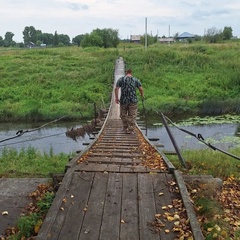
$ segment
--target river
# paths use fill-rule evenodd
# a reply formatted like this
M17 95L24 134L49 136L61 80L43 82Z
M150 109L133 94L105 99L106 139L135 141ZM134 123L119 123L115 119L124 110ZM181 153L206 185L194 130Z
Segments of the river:
M43 153L43 152L50 153L50 151L56 154L63 153L70 154L70 153L83 150L86 146L86 144L92 141L88 138L94 135L87 135L77 138L76 141L66 136L66 131L71 129L80 127L86 123L72 122L60 122L58 123L50 124L45 127L33 132L27 132L20 136L10 140L4 141L3 140L17 136L16 133L20 130L25 131L40 127L42 124L2 123L0 127L0 152L5 147L19 150L23 148L33 147ZM236 135L239 124L208 124L206 125L192 126L180 127L195 134L201 134L204 138L205 141L210 141L211 144L226 151L233 147L240 146L240 137ZM153 142L154 144L163 145L163 147L159 147L160 150L169 151L174 151L174 148L166 130L163 126L159 126L149 125L146 132L144 129L142 132L150 138L159 138L159 140ZM170 125L170 129L180 150L193 149L198 149L207 148L207 146L196 139L174 127Z

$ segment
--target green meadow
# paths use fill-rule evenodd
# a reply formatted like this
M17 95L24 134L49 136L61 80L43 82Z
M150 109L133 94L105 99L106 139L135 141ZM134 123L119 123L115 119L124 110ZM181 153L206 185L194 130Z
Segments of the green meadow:
M0 49L0 78L1 82L0 93L0 121L30 121L51 120L67 115L69 120L75 120L81 118L91 118L93 114L93 104L96 103L98 109L108 106L111 94L115 61L120 55L125 59L127 68L132 68L135 76L141 80L145 91L145 107L148 115L154 115L156 111L179 116L189 114L218 115L228 113L240 113L240 100L239 96L240 86L240 48L238 43L209 45L205 44L189 44L177 43L170 46L157 44L150 46L147 50L141 45L123 43L116 49L83 48L73 47L34 49ZM140 110L143 106L139 104Z

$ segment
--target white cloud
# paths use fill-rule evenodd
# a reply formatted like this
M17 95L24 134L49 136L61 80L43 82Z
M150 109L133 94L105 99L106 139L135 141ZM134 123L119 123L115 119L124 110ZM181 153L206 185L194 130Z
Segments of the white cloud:
M14 40L18 41L22 41L22 32L26 26L33 26L37 29L43 32L52 33L56 32L66 34L71 38L79 34L90 33L93 29L100 28L109 28L118 29L121 37L126 39L131 34L143 34L145 30L145 19L147 16L148 22L148 31L155 35L158 32L160 36L164 35L168 35L169 27L171 25L171 34L186 32L202 35L205 29L215 27L222 30L225 26L231 26L233 30L233 35L240 35L240 30L238 23L240 4L238 0L228 0L227 2L223 0L216 1L212 0L195 0L197 1L187 0L129 0L43 0L39 1L29 0L0 0L0 21L1 23L0 36L4 37L5 33L8 31L15 33Z

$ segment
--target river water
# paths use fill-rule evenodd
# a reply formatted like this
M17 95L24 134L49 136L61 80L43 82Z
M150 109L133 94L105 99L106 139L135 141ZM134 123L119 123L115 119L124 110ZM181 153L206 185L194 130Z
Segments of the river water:
M0 151L2 151L4 147L9 148L13 148L19 150L23 148L33 147L43 153L44 152L48 153L52 152L55 154L64 153L68 154L82 150L87 146L85 145L93 140L88 139L94 135L85 135L84 137L80 137L75 140L67 137L65 133L72 128L77 128L86 123L72 122L63 122L61 123L57 123L51 124L39 130L31 132L27 132L20 136L10 140L4 141L3 140L17 136L16 133L20 130L26 131L43 126L40 124L19 124L5 123L0 125ZM180 127L195 134L201 134L206 142L209 142L213 145L226 151L233 147L240 146L240 138L237 134L238 130L238 124L211 124L207 125L193 126ZM169 151L174 151L174 147L164 126L156 126L152 125L142 132L149 138L159 138L159 140L153 142L154 144L161 145L160 150ZM207 148L207 146L188 134L181 131L175 127L171 126L169 127L175 139L179 149L183 150L190 149L198 149Z

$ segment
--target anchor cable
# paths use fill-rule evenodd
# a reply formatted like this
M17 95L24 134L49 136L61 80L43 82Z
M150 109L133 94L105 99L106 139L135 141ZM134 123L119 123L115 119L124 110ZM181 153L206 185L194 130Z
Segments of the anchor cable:
M205 142L203 137L202 134L198 133L197 135L191 132L179 127L171 121L168 117L164 115L167 120L175 127L181 131L182 131L194 137L199 141L203 143L210 148L214 150L216 150L225 154L234 158L238 160L240 160L240 157L237 156L221 149L216 147L209 143ZM157 113L159 114L158 111Z
M62 119L67 117L69 115L64 115L66 116L63 116L59 118L44 124L42 126L28 130L22 130L22 129L17 131L16 134L16 136L11 137L1 140L0 139L0 143L14 139L19 137L26 133L28 133L39 130L42 128L46 127L48 125L56 122L61 120Z

